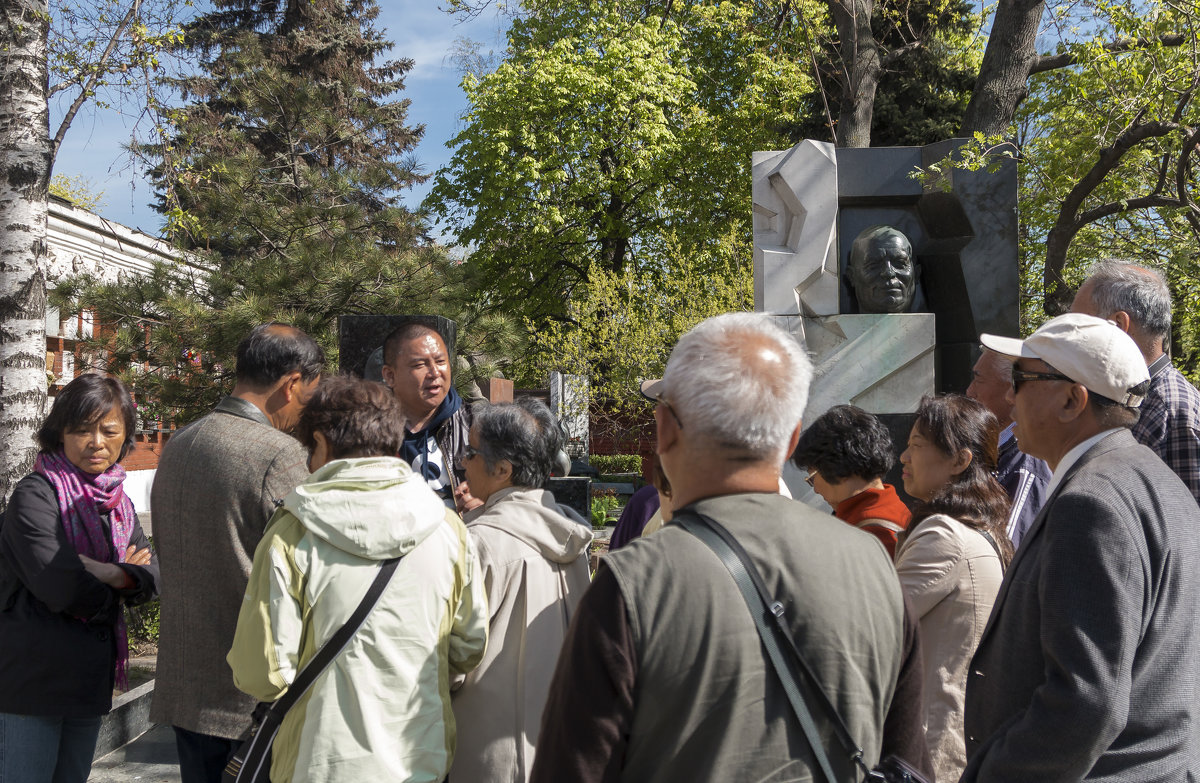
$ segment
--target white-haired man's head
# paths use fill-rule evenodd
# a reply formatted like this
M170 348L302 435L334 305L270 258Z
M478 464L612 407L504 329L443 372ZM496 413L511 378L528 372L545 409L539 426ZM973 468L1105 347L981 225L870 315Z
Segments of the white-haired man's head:
M762 314L732 313L709 318L682 336L670 355L659 392L679 420L681 432L706 440L732 458L781 462L806 406L813 368L802 344Z

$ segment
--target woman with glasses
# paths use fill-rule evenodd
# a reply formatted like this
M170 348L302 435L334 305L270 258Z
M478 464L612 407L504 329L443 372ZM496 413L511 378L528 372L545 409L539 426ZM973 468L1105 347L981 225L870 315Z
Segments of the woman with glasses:
M870 413L851 405L839 405L831 408L803 431L792 459L799 469L808 471L806 481L834 510L834 516L879 538L890 555L894 557L898 535L907 528L911 514L891 485L883 482L882 477L894 464L895 458L891 435L881 421Z
M924 693L927 740L938 780L958 780L967 762L963 718L968 664L979 642L1013 550L1005 532L1010 499L992 475L996 468L998 424L993 414L980 403L958 394L923 398L910 433L907 449L900 456L905 491L918 500L910 527L900 540L895 564L903 588L919 617L924 663Z
M542 402L528 399L513 403L476 406L463 463L472 494L484 504L465 513L468 533L477 549L490 609L489 642L482 664L464 679L452 698L458 732L458 745L449 780L524 783L531 772L542 714L562 643L576 606L589 584L588 548L592 538L591 526L572 510L559 504L545 486L565 439L556 419Z

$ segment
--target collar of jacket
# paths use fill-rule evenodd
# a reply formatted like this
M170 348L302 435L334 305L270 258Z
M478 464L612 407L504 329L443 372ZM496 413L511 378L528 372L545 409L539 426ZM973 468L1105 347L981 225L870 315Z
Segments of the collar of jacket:
M265 413L252 402L232 396L227 396L215 407L214 412L222 412L248 419L273 428L273 425Z

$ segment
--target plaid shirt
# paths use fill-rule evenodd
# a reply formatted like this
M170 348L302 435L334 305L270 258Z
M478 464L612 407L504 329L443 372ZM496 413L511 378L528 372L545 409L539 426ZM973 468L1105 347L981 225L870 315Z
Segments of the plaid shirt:
M1150 390L1140 408L1139 421L1131 428L1134 438L1152 449L1184 482L1195 498L1200 502L1200 392L1165 360L1158 368L1151 364L1153 373Z

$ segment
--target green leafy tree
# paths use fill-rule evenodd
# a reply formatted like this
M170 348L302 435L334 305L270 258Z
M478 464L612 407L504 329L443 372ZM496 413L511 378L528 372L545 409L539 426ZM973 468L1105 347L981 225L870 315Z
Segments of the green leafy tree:
M733 230L750 237L749 163L752 150L788 146L783 126L795 116L810 82L795 58L775 58L765 49L753 6L731 3L695 3L680 7L594 1L527 4L528 13L513 20L504 61L489 75L468 74L463 83L471 104L462 133L450 143L457 149L449 166L439 173L427 204L471 252L469 262L490 282L493 306L525 315L536 332L555 320L573 321L572 300L597 272L621 277L632 272L642 285L663 285L681 256L696 274L720 275L717 248Z
M161 211L188 264L158 267L152 276L108 286L81 280L59 292L66 300L95 309L110 331L101 336L98 358L109 369L127 374L147 401L162 408L151 413L183 422L205 412L231 386L235 345L253 325L272 320L289 321L314 336L336 361L336 317L344 313L435 312L460 319L494 344L512 336L494 316L485 319L464 295L469 273L424 237L423 219L400 204L400 191L420 180L410 154L423 129L405 124L408 101L397 98L410 60L378 61L388 45L372 24L379 9L369 0L284 3L219 0L214 11L197 19L186 30L184 44L201 55L201 72L178 83L189 102L167 113L168 125L160 142L141 148L153 163ZM471 328L464 328L466 352L487 354L486 347L470 343Z
M812 22L805 24L803 5L795 5L786 21L792 35L813 43L811 50L821 77L808 97L808 108L796 118L793 141L809 138L836 141L842 146L889 146L922 145L953 137L961 124L982 54L982 42L975 34L979 21L970 4L959 0L886 0L862 5L871 12L869 27L871 44L878 49L878 63L868 76L876 83L869 107L855 107L853 102L865 100L861 84L857 90L847 83L854 71L845 67L847 51L857 51L856 44L842 40L845 30L832 22L846 4L833 0L808 12L819 11Z
M77 207L94 212L105 203L105 191L97 191L94 184L90 179L77 175L69 177L63 174L55 174L49 184L49 191L50 195L67 200Z
M1018 142L1022 159L1023 277L1026 286L1025 315L1029 327L1065 309L1091 263L1104 257L1125 257L1164 270L1174 294L1176 362L1194 379L1200 377L1200 354L1197 350L1200 286L1200 211L1196 204L1200 107L1195 92L1200 83L1200 16L1192 3L1163 2L1150 4L1102 3L1093 9L1091 34L1077 43L1064 43L1056 53L1044 56L1065 63L1063 67L1041 70L1030 79L1030 94L1017 111Z
M751 251L749 244L731 230L716 240L709 256L696 263L673 237L664 237L667 248L661 280L653 280L631 268L615 272L595 266L568 304L568 319L549 322L534 333L526 366L518 368L527 377L544 377L551 369L589 378L594 425L612 429L645 413L646 403L638 391L640 379L661 377L669 354L680 336L705 318L725 312L753 310L753 271L748 261Z

